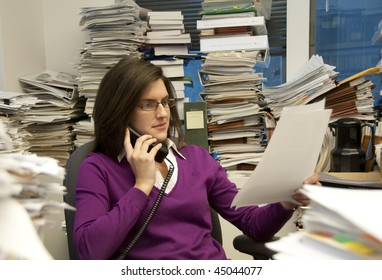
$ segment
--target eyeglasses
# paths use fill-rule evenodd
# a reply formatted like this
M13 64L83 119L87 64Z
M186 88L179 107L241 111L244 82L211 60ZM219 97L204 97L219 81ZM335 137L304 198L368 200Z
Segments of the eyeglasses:
M160 101L150 100L145 100L140 103L141 104L136 105L142 109L142 110L147 111L153 111L157 109L160 103L163 107L168 108L172 107L176 104L176 100L172 98L165 98Z

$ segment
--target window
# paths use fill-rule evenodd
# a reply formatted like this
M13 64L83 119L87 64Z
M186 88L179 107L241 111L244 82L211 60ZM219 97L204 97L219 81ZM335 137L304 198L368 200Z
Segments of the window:
M311 5L313 18L315 21L315 27L311 30L315 33L311 37L312 52L313 52L323 57L325 63L335 66L339 74L337 79L342 80L352 75L368 68L376 66L381 57L381 44L373 44L372 41L373 36L377 30L378 24L382 19L382 1L378 0L348 1L334 0L314 0ZM375 75L368 77L376 86L373 92L374 96L379 97L381 85L381 78ZM381 102L376 98L377 103Z

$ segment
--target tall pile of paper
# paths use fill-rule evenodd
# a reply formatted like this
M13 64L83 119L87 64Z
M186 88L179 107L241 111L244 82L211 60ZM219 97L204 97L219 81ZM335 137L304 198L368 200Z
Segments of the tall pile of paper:
M51 256L42 243L44 227L50 221L51 215L65 209L75 209L67 204L48 199L48 195L53 193L63 195L65 187L53 181L62 182L64 175L64 169L58 165L58 161L48 157L40 157L34 154L12 153L11 138L2 122L0 122L0 259L51 259ZM42 176L46 176L51 179L52 183L46 182L48 180L41 180ZM3 143L9 143L4 146Z
M202 19L197 21L197 28L200 32L200 40L201 52L206 54L202 63L202 68L199 72L200 81L204 89L200 96L207 102L209 142L211 152L231 176L248 176L259 162L265 149L266 143L264 120L266 112L266 106L262 92L262 83L264 79L262 73L256 73L254 68L257 63L267 64L268 40L264 17L256 13L256 9L252 1L207 1L202 2Z
M139 11L140 7L132 0L125 0L111 5L99 7L86 7L82 8L80 13L81 17L79 25L83 27L83 30L88 32L89 38L81 50L81 60L78 66L79 76L79 94L87 98L85 111L88 115L92 114L96 94L101 80L109 68L116 64L119 60L126 56L132 56L142 58L143 54L140 49L145 44L145 34L148 28L146 21L142 21L139 17ZM88 138L86 132L81 138ZM76 143L77 146L83 143ZM91 140L87 139L85 142Z
M152 63L162 68L165 76L169 78L172 82L176 93L177 105L180 117L183 118L184 114L184 105L185 97L184 92L185 86L184 59L189 56L189 49L191 46L191 37L189 33L185 33L184 18L181 11L149 11L147 15L148 21L149 29L146 35L146 55Z
M20 83L23 90L28 96L32 102L27 110L23 110L22 114L18 116L20 123L27 133L22 139L28 144L27 151L38 154L40 156L48 156L57 159L63 167L74 147L75 135L72 130L77 122L87 117L84 112L85 106L85 98L78 96L76 76L71 75L50 70L43 71L45 72L25 76L19 78Z
M311 185L303 185L303 192L311 199L311 204L303 213L302 218L304 226L304 230L294 233L266 245L277 252L275 259L319 259L323 260L336 259L359 259L361 260L382 259L382 225L379 221L379 214L381 211L382 189L372 189L337 188Z

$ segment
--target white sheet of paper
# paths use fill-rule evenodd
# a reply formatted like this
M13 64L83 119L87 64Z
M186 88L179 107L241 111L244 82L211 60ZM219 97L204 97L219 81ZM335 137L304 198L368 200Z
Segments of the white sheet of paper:
M331 113L331 109L324 109L325 101L324 100L309 105L301 106L285 107L283 111L267 148L260 162L245 184L241 189L233 201L232 206L238 207L285 201L292 201L291 196L294 190L302 186L304 180L313 174L315 169L324 138L328 125Z

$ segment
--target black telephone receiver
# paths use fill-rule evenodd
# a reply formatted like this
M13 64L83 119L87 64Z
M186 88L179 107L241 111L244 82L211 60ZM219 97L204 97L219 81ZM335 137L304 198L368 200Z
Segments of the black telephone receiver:
M162 144L162 146L157 153L155 157L155 161L159 163L162 163L165 158L168 154L168 148ZM130 140L133 147L134 147L136 141L141 135L130 127L128 127L128 128L130 132ZM155 144L151 144L149 147L148 152L155 146Z

